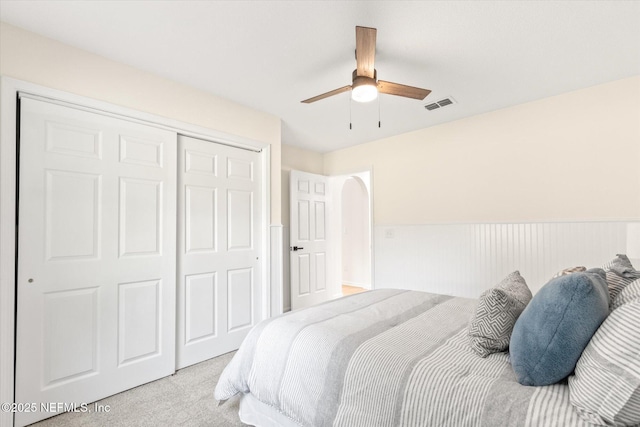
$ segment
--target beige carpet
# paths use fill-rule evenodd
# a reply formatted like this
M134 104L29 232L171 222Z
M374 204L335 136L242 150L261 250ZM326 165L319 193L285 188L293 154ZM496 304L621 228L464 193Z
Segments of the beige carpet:
M109 405L110 413L65 413L32 425L40 427L119 426L151 426L155 427L174 426L207 426L220 427L243 426L238 417L238 401L229 401L220 407L213 396L214 388L222 371L231 359L233 352L180 370L176 374L135 388L99 401L99 405ZM88 408L94 408L91 403Z

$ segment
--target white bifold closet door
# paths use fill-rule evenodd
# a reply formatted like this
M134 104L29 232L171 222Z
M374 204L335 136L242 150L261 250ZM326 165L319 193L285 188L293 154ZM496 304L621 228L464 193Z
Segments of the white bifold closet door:
M18 271L17 284L16 403L36 403L34 412L16 413L16 425L21 426L73 408L70 404L88 403L173 373L175 369L176 209L176 133L112 117L31 99L21 98L20 133Z
M259 153L183 136L178 136L178 296L177 367L181 368L236 349L254 324L261 319L261 263L260 259L261 234L261 158Z

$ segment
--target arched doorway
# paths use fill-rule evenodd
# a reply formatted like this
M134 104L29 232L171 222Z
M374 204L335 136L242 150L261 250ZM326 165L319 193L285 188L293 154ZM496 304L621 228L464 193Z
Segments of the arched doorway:
M359 176L349 176L342 185L341 215L342 253L341 262L342 266L341 273L343 294L356 293L363 290L371 289L371 226L370 197L368 187Z

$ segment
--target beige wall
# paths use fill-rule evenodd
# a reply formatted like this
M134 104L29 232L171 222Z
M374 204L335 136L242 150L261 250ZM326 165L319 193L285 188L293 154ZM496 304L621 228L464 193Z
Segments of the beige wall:
M583 221L640 219L640 75L557 96L511 107L330 153L324 155L324 173L330 175L373 167L375 225L469 222Z
M142 111L265 143L271 144L271 222L277 224L281 222L280 213L281 209L280 156L281 123L278 117L259 111L158 76L52 40L0 22L0 74L26 81Z
M296 170L318 174L323 174L324 166L322 154L310 151L284 144L281 147L282 160L282 173L281 180L282 188L281 192L282 196L282 225L289 226L289 171Z

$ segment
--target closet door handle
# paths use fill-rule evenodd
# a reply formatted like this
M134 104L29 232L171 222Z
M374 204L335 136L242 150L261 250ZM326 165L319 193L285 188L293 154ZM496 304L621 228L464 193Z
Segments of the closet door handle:
M290 248L292 251L296 251L304 249L303 247L294 246Z

